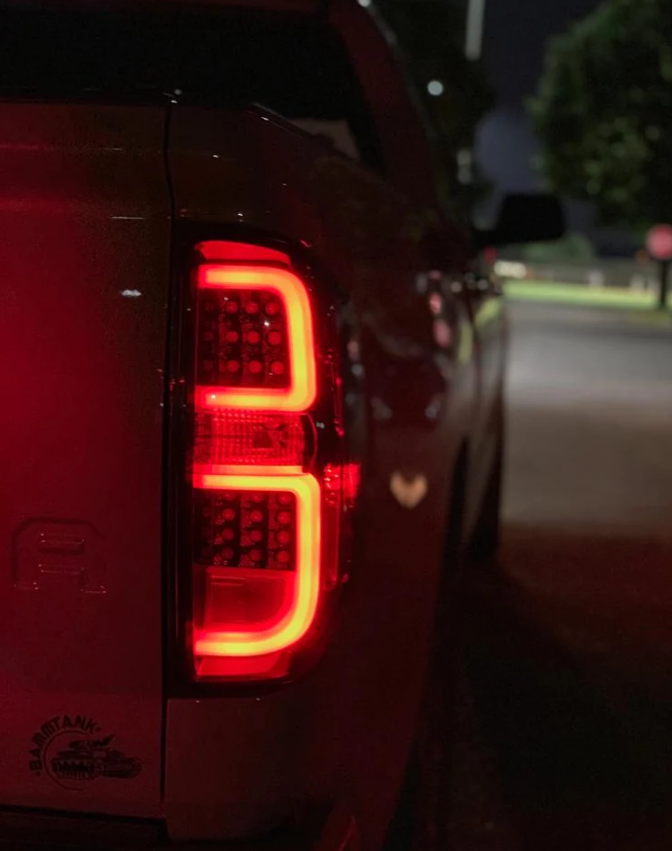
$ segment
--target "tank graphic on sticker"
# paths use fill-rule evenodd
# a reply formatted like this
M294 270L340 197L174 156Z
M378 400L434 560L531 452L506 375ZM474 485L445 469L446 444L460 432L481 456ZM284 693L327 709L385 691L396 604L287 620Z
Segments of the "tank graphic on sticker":
M124 752L113 746L115 734L104 734L101 726L88 715L56 715L45 721L32 737L30 751L29 770L36 776L46 776L65 789L76 791L85 789L90 783L101 777L113 779L133 779L140 774L142 766L139 759L127 756Z

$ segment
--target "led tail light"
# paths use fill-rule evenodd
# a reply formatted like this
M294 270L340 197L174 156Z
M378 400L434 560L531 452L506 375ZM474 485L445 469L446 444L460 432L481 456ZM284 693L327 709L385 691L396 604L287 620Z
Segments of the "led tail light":
M276 653L294 645L306 634L315 617L320 587L320 488L313 475L276 473L272 475L243 475L201 476L196 479L196 518L200 534L197 545L200 565L204 568L200 625L194 629L194 652L196 656L237 657L261 656Z
M190 373L191 446L188 456L190 582L185 620L193 675L198 679L255 679L285 676L315 627L328 595L338 586L343 472L336 400L338 389L331 353L323 343L318 355L316 332L317 310L303 280L290 268L289 258L278 252L237 243L209 242L198 245L192 274L193 364Z
M203 409L223 408L275 410L306 412L316 399L315 359L311 311L305 287L295 274L286 269L207 263L198 268L198 291L197 406Z

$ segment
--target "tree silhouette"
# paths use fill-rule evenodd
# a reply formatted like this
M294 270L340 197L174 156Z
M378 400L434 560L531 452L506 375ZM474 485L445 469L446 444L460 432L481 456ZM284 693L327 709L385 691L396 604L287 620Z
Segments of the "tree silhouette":
M602 223L624 225L643 230L657 222L672 222L672 0L610 0L587 17L573 26L568 33L550 40L544 70L536 98L529 103L533 121L545 149L539 166L551 189L566 196L593 202Z

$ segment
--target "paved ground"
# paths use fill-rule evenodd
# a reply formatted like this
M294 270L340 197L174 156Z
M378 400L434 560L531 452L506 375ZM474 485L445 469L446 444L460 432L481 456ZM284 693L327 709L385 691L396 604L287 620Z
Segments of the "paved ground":
M463 620L453 802L457 851L485 848L497 851L655 851L672 848L672 328L648 326L617 312L517 304L513 311L514 337L510 379L510 419L505 539L499 563L473 572L460 604Z

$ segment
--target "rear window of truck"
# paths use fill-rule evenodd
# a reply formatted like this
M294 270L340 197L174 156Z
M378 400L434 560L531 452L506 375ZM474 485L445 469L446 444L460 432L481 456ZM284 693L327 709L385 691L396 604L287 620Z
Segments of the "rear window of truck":
M274 111L308 131L329 137L336 147L377 170L381 169L381 153L373 120L346 51L334 30L307 16L238 8L173 3L110 3L100 0L83 3L41 2L0 0L0 98L38 100L99 100L109 102L153 102L158 98L214 106L256 103Z

